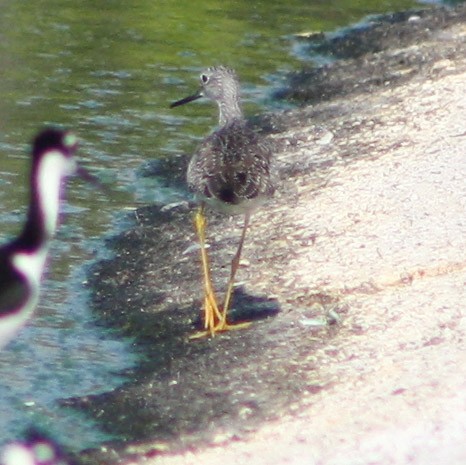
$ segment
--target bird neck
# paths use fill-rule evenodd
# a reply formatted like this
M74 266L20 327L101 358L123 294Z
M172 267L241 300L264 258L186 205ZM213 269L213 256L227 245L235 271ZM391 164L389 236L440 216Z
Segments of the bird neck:
M222 100L218 102L219 112L219 125L223 126L235 119L243 119L243 113L241 108L239 104L239 100L236 94L228 95L226 96L229 97Z
M33 163L31 178L31 193L28 213L26 223L22 232L18 239L21 247L26 250L32 251L40 249L47 245L48 242L54 234L57 225L62 181L66 174L67 170L67 161L61 152L57 151L50 151Z

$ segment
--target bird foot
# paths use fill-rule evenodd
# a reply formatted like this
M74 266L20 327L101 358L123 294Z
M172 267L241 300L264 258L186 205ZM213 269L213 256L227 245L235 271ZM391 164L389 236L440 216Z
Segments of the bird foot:
M189 336L189 340L194 340L203 338L208 337L214 337L218 333L235 330L239 330L249 328L252 322L245 322L233 324L229 324L224 320L218 322L215 326L208 328L202 331L197 332Z

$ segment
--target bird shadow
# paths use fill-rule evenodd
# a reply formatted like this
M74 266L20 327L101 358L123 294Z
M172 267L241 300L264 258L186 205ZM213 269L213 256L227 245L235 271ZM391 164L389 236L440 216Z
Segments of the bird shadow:
M256 332L248 329L223 333L213 337L207 337L194 341L189 337L202 327L201 316L192 316L198 305L172 307L150 315L138 313L137 321L129 323L140 357L138 365L127 371L128 381L111 392L87 396L62 399L60 403L63 407L71 407L89 415L98 421L102 429L113 436L130 440L139 440L154 436L167 440L176 438L184 430L195 432L209 431L209 425L219 413L212 403L222 405L222 415L233 415L236 419L238 405L231 398L237 377L231 367L230 357L242 359L244 363L237 364L236 369L249 369L250 348L261 344ZM238 287L235 291L230 323L265 320L278 314L280 309L277 299L251 295ZM261 352L259 348L252 352Z

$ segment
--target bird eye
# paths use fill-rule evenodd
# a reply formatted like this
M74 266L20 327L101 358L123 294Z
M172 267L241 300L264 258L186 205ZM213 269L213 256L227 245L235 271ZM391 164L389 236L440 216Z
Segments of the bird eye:
M203 84L205 84L209 81L209 77L205 74L201 74L201 80Z
M69 132L65 134L63 141L65 147L70 148L76 145L77 143L77 138L75 134L71 132Z

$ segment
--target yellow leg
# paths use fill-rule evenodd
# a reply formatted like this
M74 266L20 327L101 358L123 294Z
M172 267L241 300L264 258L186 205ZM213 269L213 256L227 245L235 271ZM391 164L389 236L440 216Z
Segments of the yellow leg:
M241 329L249 326L251 323L243 323L232 325L227 324L227 313L230 306L233 293L234 285L235 278L237 270L239 266L240 259L245 237L246 231L248 227L249 223L249 214L246 214L243 227L241 236L237 250L235 255L232 260L231 265L230 279L229 280L224 302L221 321L219 323L216 328L217 331L224 331L234 329Z
M202 204L194 218L196 229L199 240L204 281L204 305L203 309L204 319L204 330L191 335L189 339L196 339L214 335L218 332L222 332L230 330L246 328L251 323L243 323L231 325L227 323L227 313L231 302L231 298L233 293L234 281L239 262L246 231L249 221L249 215L246 215L241 238L237 251L232 261L231 272L223 308L220 311L212 284L209 260L206 248L206 220L204 212L204 207Z
M203 307L204 315L204 325L205 331L196 333L190 337L191 339L203 337L209 335L214 335L216 326L222 318L222 314L219 309L212 283L209 260L206 248L206 236L205 232L206 228L206 220L204 212L204 207L202 204L201 206L195 215L194 222L199 241L204 282L204 303Z

